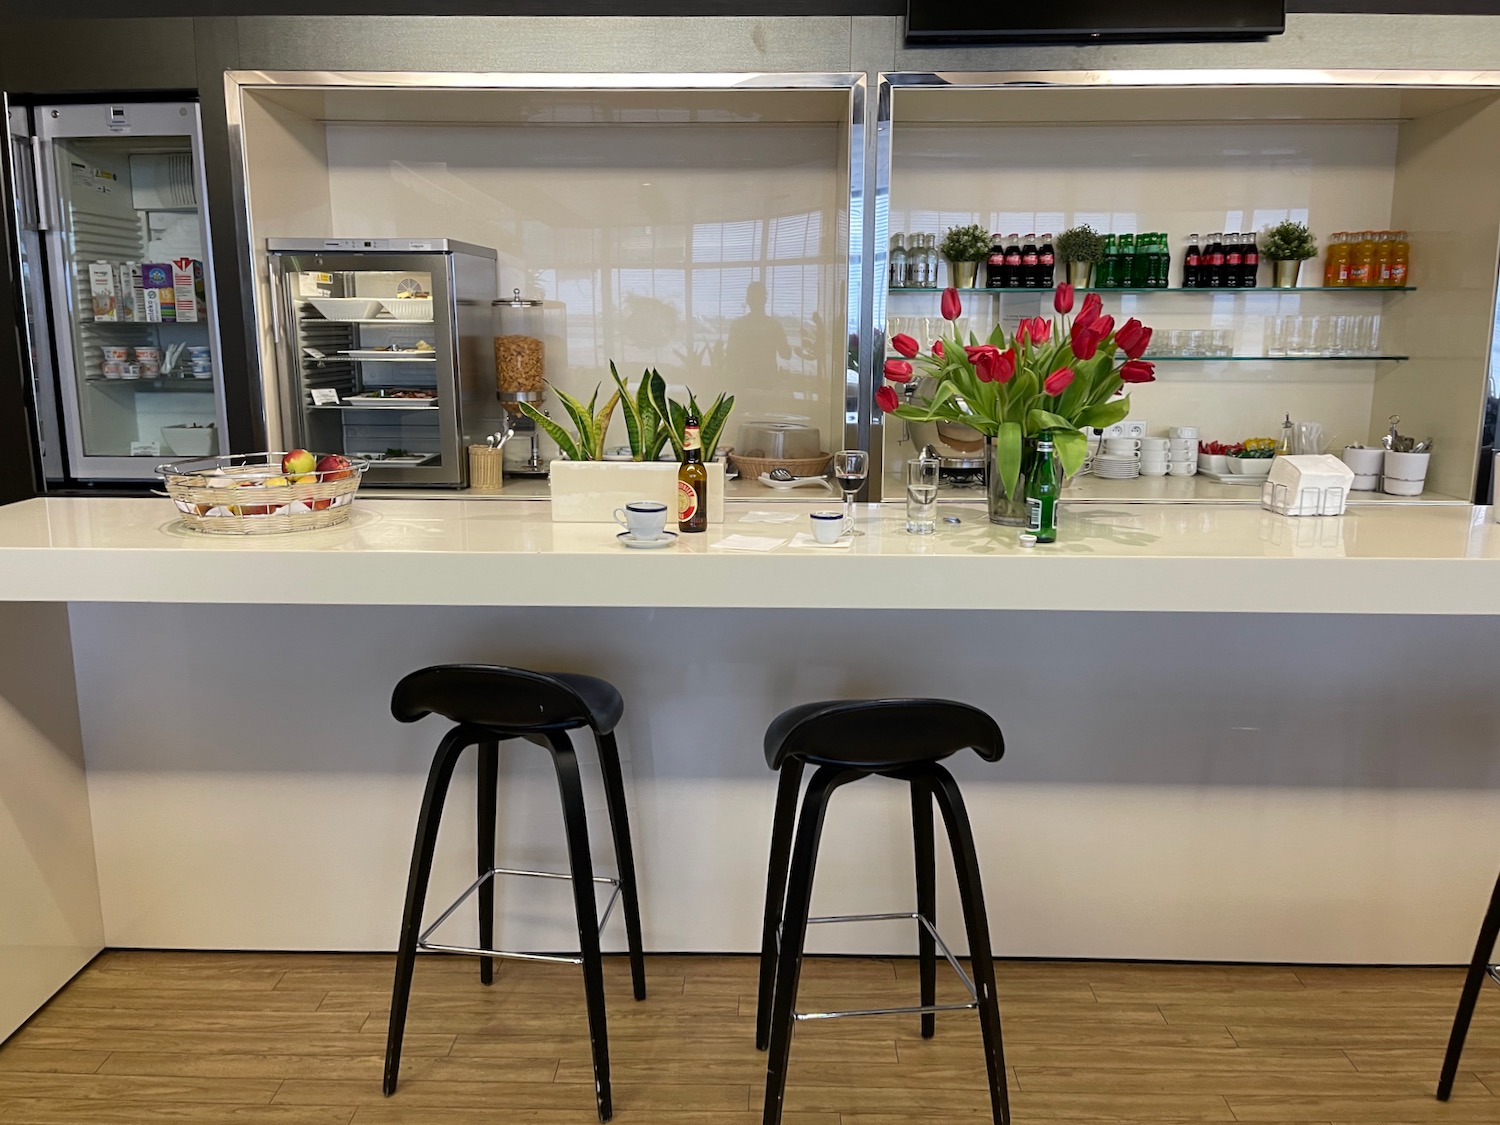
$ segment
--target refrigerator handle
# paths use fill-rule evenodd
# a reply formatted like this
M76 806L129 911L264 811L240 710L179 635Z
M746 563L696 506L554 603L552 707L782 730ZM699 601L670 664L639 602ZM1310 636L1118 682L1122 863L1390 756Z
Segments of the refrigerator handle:
M50 231L52 227L51 218L51 201L46 184L41 138L31 136L29 143L31 152L34 189L34 203L36 214L36 226L39 231Z
M273 340L278 346L281 342L282 331L279 289L276 274L276 265L274 260L269 264L268 279L271 307L273 334Z

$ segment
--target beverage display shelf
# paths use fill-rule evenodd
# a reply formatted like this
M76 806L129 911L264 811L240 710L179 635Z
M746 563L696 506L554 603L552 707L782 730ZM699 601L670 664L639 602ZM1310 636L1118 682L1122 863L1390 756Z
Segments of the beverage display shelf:
M1396 287L1334 287L1316 286L1285 288L1259 286L1252 288L1121 287L1077 290L1084 293L1096 292L1102 295L1117 294L1184 294L1209 296L1255 294L1292 294L1323 293L1343 295L1356 294L1366 295L1415 292L1416 286ZM997 296L1044 296L1054 292L1053 288L1002 288L975 287L958 289L960 293L986 294ZM942 288L890 287L887 292L894 294L941 294Z

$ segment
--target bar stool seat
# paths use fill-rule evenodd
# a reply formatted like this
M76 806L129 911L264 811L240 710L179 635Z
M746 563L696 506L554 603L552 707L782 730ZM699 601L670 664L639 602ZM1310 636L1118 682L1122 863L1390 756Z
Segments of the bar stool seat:
M612 1110L600 933L618 900L622 902L635 998L642 1001L646 994L638 899L621 769L614 731L625 710L620 692L603 679L574 673L541 673L518 668L469 664L426 667L403 678L392 693L393 717L408 723L436 713L456 724L441 740L430 769L417 826L396 965L383 1086L387 1097L396 1091L405 1022L417 951L479 956L481 983L492 983L494 958L563 962L582 966L599 1118L608 1121ZM499 743L518 739L545 745L551 753L559 785L569 861L568 873L495 868L495 853ZM571 880L580 946L578 956L510 952L493 949L494 878L505 875ZM479 747L477 880L424 931L422 919L443 806L458 758L469 745ZM599 755L619 873L617 879L594 876L580 773L569 730L590 729ZM472 895L478 895L479 942L475 948L434 943L430 935ZM601 921L595 897L596 884L613 888Z
M800 1020L901 1013L920 1014L923 1038L933 1037L938 1011L978 1009L995 1125L1008 1125L1010 1119L998 1003L977 855L959 787L940 761L968 748L987 761L998 761L1005 751L1002 733L991 717L970 705L937 699L830 700L796 706L780 714L767 729L764 746L767 764L780 773L773 824L761 952L756 1046L769 1051L763 1125L780 1125L793 1026ZM916 912L809 917L814 868L829 797L837 787L870 775L885 775L910 784L916 865L917 907ZM909 918L917 923L921 1004L915 1007L808 1013L795 1010L801 963L808 924ZM954 859L969 942L973 979L965 973L936 930L936 886L932 802L941 809ZM938 947L969 989L971 1003L936 1004L936 954ZM803 774L808 764L817 767L797 812Z

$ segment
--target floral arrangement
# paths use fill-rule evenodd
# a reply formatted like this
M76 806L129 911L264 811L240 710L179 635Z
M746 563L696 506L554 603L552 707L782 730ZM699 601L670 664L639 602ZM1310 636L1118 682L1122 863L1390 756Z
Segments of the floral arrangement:
M1113 317L1103 313L1100 296L1091 292L1074 318L1074 286L1061 284L1054 294L1055 318L1025 318L1009 339L998 324L983 344L971 333L967 344L957 334L934 342L925 356L916 340L902 333L892 337L891 346L902 358L887 361L875 401L884 412L912 421L944 421L964 424L994 440L1000 479L1007 497L1017 498L1029 440L1049 430L1065 472L1071 476L1081 468L1087 455L1086 428L1104 428L1128 417L1130 406L1125 385L1154 382L1154 365L1142 359L1153 331L1133 317L1117 328ZM907 384L916 376L916 367L935 380L935 388L925 401L903 403L891 383ZM950 324L963 314L958 292L950 287L941 294L941 313Z

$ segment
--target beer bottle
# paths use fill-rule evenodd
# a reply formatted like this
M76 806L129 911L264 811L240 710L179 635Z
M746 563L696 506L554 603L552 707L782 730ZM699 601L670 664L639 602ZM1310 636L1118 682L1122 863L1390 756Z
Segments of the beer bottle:
M1057 538L1057 505L1061 488L1051 431L1043 431L1039 434L1035 459L1026 482L1026 497L1028 517L1027 529L1037 543L1054 543Z
M683 460L680 466L677 488L678 500L678 529L683 533L705 532L707 528L708 492L708 473L702 461L702 449L699 418L690 414L685 421L684 448Z

